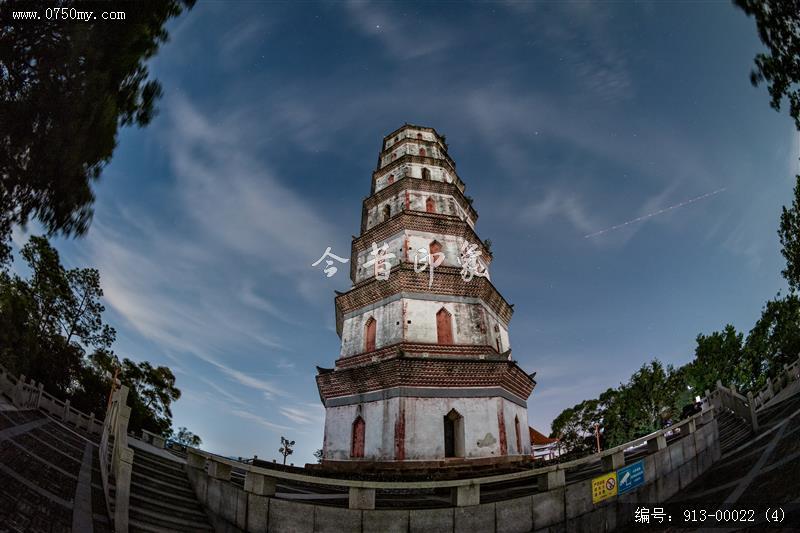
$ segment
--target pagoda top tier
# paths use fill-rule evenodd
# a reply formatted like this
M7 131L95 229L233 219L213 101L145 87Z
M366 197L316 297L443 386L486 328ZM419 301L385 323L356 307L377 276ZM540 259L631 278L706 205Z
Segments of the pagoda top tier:
M397 157L404 154L419 155L440 159L443 164L450 166L455 173L455 163L447 153L448 147L445 136L438 134L435 129L416 125L407 124L384 137L381 151L379 155L377 171ZM413 154L407 150L409 143L415 145Z

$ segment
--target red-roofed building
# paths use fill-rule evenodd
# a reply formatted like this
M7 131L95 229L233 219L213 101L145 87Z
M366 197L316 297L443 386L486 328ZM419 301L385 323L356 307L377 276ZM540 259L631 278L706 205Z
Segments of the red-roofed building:
M559 456L560 452L559 445L559 439L547 437L530 426L529 431L531 444L532 454L535 458L548 460Z

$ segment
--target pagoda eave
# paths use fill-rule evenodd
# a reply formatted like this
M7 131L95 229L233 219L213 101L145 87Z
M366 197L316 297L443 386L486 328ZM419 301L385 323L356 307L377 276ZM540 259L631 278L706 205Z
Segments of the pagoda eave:
M497 396L508 396L516 403L526 403L537 383L513 361L500 361L430 357L410 357L404 356L359 366L340 369L316 375L316 379L321 400L329 407L338 398L347 398L354 403L364 401L364 394L376 397L398 395L413 397L444 397L454 393L476 397ZM394 391L389 393L381 393L381 391Z

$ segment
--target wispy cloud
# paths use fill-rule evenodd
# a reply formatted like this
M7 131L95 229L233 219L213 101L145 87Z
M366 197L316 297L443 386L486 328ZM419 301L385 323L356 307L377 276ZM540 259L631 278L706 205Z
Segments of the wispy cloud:
M324 408L318 404L304 403L301 407L289 406L284 406L280 408L280 412L289 419L299 424L322 424L324 421Z
M278 424L276 424L260 416L245 410L235 409L230 411L231 414L240 418L254 422L270 430L291 430L291 427Z
M333 231L308 203L280 182L250 151L251 145L240 138L235 125L211 121L188 102L179 98L172 102L168 133L174 180L162 195L169 218L167 225L150 206L129 205L119 209L107 206L99 212L89 237L89 262L101 269L107 303L139 333L156 344L172 361L186 366L187 357L199 359L221 378L258 393L267 400L293 395L271 377L258 377L243 368L251 367L256 360L269 360L279 368L288 368L286 330L267 317L295 326L302 322L289 316L287 310L261 294L277 293L295 285L295 293L310 295L322 285L309 279L308 264L331 242ZM226 401L239 404L243 401L209 380L203 381ZM238 272L239 276L216 276L215 272ZM260 288L252 280L258 277Z
M551 223L553 218L561 217L574 227L579 232L586 233L597 227L596 222L593 221L576 194L559 189L553 188L546 193L543 198L530 204L521 211L521 218L524 223L537 224Z

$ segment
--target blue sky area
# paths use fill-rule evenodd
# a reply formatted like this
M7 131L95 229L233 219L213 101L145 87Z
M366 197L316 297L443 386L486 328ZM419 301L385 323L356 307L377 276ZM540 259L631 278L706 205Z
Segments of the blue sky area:
M621 382L652 357L678 366L691 360L696 335L731 324L748 331L765 301L783 287L777 228L780 206L790 201L793 174L798 171L798 136L787 114L770 110L766 88L752 88L748 76L759 45L754 22L728 2L676 3L481 3L467 8L463 4L203 2L171 25L171 40L152 62L151 71L165 86L158 117L147 128L122 130L115 155L97 187L96 217L86 238L55 241L68 266L98 266L106 294L107 320L118 329L117 354L173 367L184 395L174 407L174 422L200 434L209 450L235 456L277 457L280 434L298 441L294 463L309 462L322 440L324 414L315 385L315 365L332 366L340 348L334 325L334 292L351 286L345 267L330 279L311 265L329 245L338 255L348 256L383 136L406 122L430 126L447 135L451 153L479 214L478 235L493 240L492 280L515 309L510 331L513 355L540 382L529 401L530 424L545 432L559 411ZM601 235L586 235L723 188L718 194Z

